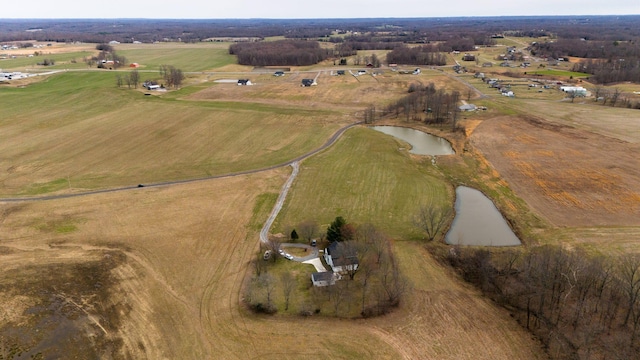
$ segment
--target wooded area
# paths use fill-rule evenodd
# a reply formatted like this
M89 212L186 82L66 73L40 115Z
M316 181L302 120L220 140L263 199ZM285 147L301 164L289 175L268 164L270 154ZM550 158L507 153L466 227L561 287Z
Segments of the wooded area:
M229 53L237 56L238 63L243 65L262 66L296 66L313 65L330 57L333 53L326 49L322 49L317 42L313 41L289 40L281 40L270 42L253 42L239 43L231 45L229 49Z
M640 357L640 255L629 254L614 258L587 254L579 249L568 251L559 246L543 246L524 250L512 249L501 251L455 247L442 257L459 272L464 279L481 289L483 293L511 311L512 315L525 327L532 332L541 340L552 359L636 359Z

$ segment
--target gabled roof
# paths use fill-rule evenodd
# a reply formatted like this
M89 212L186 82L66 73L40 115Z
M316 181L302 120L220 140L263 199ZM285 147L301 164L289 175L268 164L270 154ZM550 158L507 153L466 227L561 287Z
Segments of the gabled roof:
M327 281L331 282L332 281L334 276L332 272L316 272L312 273L312 280L315 282L323 281Z
M334 266L354 265L359 263L355 250L355 249L345 246L345 244L341 242L333 242L327 247L326 251L329 256L331 256Z

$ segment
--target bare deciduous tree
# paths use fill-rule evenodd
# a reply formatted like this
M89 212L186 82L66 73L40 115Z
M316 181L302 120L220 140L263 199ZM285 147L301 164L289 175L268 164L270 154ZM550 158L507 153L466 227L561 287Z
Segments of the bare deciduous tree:
M320 228L317 222L313 220L305 220L297 225L299 235L303 237L302 238L307 240L307 242L311 241L314 237L318 236L320 232Z
M431 203L426 205L421 206L418 212L414 218L414 225L422 230L426 233L426 239L429 241L433 241L442 230L449 220L452 214L452 210L449 208Z
M285 301L285 311L288 310L290 302L291 295L294 289L295 289L296 281L295 277L288 271L283 273L280 278L283 294Z
M618 279L621 289L625 295L627 300L627 307L623 325L626 326L629 320L633 315L640 296L640 255L634 254L629 254L622 257L619 263Z
M139 70L132 70L129 74L130 83L135 87L136 89L140 81L140 75L138 71Z

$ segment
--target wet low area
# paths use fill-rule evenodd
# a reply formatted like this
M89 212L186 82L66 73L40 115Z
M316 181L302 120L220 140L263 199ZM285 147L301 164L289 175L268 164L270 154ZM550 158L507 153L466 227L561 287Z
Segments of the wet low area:
M19 359L105 359L118 358L123 343L116 336L121 319L129 310L120 303L112 303L112 294L116 282L110 271L126 258L121 253L115 251L102 253L99 259L83 262L64 262L42 265L32 265L25 261L25 265L3 271L0 280L0 298L11 306L1 312L4 318L0 325L0 358Z

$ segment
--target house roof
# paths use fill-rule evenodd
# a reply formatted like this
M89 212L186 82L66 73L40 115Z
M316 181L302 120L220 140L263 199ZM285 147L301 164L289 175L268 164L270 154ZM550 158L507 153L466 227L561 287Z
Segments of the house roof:
M334 276L332 272L315 272L313 273L312 274L312 279L314 282L325 281L329 281L329 282L333 280L333 276Z
M477 106L473 104L464 104L459 107L460 110L465 111L469 111L476 110L477 108Z
M356 254L355 249L347 246L341 242L333 242L327 247L326 251L329 256L331 256L334 265L337 266L353 265L358 264L358 259Z

